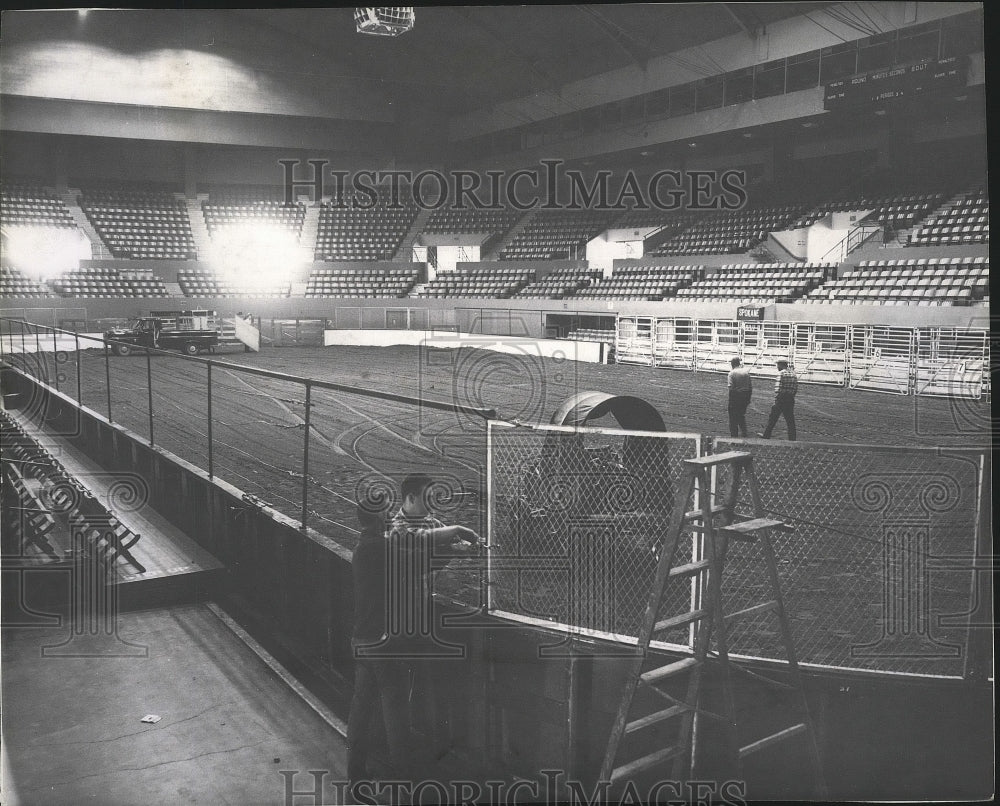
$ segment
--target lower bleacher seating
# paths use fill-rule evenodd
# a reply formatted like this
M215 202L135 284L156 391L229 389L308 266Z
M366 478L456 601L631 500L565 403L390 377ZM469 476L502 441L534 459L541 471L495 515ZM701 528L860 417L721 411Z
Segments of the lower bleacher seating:
M568 332L565 338L570 340L605 343L614 346L616 334L614 329L580 328L576 328Z
M508 269L489 267L484 268L472 267L449 272L442 272L417 293L417 297L442 298L509 298L535 278L535 271L528 269Z
M219 277L213 272L197 270L183 270L178 272L178 283L186 297L224 297L245 296L279 298L291 296L291 282L281 282L265 284L247 283L237 283Z
M988 298L989 284L989 260L985 257L951 258L862 261L853 272L846 273L811 292L802 303L832 303L847 304L862 303L888 305L967 305Z
M0 508L5 544L13 547L20 559L32 564L53 562L65 565L66 560L82 552L99 567L110 571L119 559L131 564L142 574L147 570L131 551L141 537L116 517L109 501L103 502L69 472L50 450L45 447L9 413L0 411L0 469L3 504Z
M0 267L0 297L7 298L25 298L48 297L52 295L48 287L43 283L28 277L18 270L8 267Z
M819 286L835 272L836 263L772 263L768 264L735 264L721 266L718 271L692 283L689 287L679 289L676 296L680 300L695 302L737 301L746 304L765 304L793 301Z
M590 270L571 267L555 269L538 280L530 283L512 295L518 298L545 299L561 299L591 285L602 276L601 270Z
M163 281L153 277L138 279L123 278L117 269L108 267L87 267L66 273L52 282L52 286L59 296L78 298L114 298L165 297L169 295Z
M315 268L309 276L305 293L305 297L356 298L395 298L406 297L412 289L418 278L417 268L374 266L370 268Z
M703 276L703 266L671 266L636 265L632 266L618 266L611 277L573 294L574 299L596 300L601 299L660 300L675 296L682 289Z

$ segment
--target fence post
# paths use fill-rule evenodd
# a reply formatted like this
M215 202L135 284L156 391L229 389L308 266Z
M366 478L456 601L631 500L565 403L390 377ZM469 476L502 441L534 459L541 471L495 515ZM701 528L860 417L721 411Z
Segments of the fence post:
M41 367L45 366L42 359L42 354L40 344L40 326L33 323L34 332L36 343L36 356L37 360L36 364L41 368ZM41 377L40 380L48 381L47 377L43 379ZM41 372L41 369L38 370Z
M311 407L311 381L305 380L305 404L304 427L303 462L302 500L301 527L304 531L307 526L307 511L309 472L309 439Z
M53 351L53 366L54 382L56 390L59 391L59 369L58 358L59 350L58 352L57 332L55 328L52 329Z
M151 353L148 349L146 352L147 374L148 404L149 438L151 447L154 447L153 401L152 386L151 363Z
M110 372L109 350L109 346L106 341L104 344L104 350L106 377L106 389L107 405L108 421L110 424L113 420L112 415L112 400L111 395Z
M214 477L213 433L212 394L212 363L210 360L207 365L207 428L208 450L208 475L210 479Z
M20 331L22 348L21 352L21 356L22 364L24 361L24 357L26 353L25 338L25 333L26 321L22 318L19 322L19 329Z
M82 357L80 349L79 338L78 333L74 332L74 338L76 354L76 374L77 396L78 406L83 407L82 398Z

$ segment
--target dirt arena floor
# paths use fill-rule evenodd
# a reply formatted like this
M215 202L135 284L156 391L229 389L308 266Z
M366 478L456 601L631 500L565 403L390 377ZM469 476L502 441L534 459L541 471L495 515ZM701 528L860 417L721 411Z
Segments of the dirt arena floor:
M499 419L546 424L563 400L582 390L641 396L657 408L670 431L722 436L728 434L725 375L621 365L599 365L477 350L422 350L416 347L293 347L218 356L227 362L417 398L496 409ZM353 504L357 495L413 470L437 473L442 479L442 505L457 515L479 515L485 490L486 424L480 417L339 392L313 389L307 506L320 521L342 531L349 545L354 532ZM301 384L260 377L217 366L213 369L212 416L215 474L294 517L301 515L305 391ZM796 408L799 441L982 448L989 445L990 402L889 395L801 383ZM204 365L169 356L153 356L148 373L152 382L153 442L202 467L208 467L207 371ZM106 370L103 354L85 351L81 364L83 403L106 415L109 379L112 419L149 438L147 362L145 356L112 357ZM755 389L747 417L751 433L764 428L774 382L756 378ZM62 364L62 388L75 396L75 364ZM780 421L774 437L781 438L784 426ZM597 425L616 426L607 417Z

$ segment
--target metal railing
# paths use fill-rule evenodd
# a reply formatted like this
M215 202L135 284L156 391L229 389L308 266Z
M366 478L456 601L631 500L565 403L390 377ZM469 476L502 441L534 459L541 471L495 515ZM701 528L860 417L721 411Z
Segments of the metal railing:
M151 447L161 447L204 469L211 479L218 476L259 499L258 493L282 499L274 508L298 519L303 529L309 524L315 488L340 499L336 512L341 526L357 500L327 485L317 476L317 456L326 466L337 467L340 475L354 469L354 477L379 471L365 465L365 458L339 446L328 424L334 409L351 413L346 430L387 427L395 419L432 418L436 412L462 418L463 423L480 421L485 432L485 422L497 415L494 410L421 394L412 395L305 377L216 358L183 355L158 348L138 348L136 357L112 357L112 349L119 341L0 316L0 359L60 394L143 437ZM278 441L259 433L259 424L303 431L298 450L283 435ZM297 501L293 496L288 480L302 478ZM316 427L316 409L324 408L322 428ZM220 438L220 429L227 430L236 438ZM144 354L144 361L138 372L135 359ZM284 412L286 423L275 419Z
M858 224L849 231L847 235L831 248L820 258L820 262L843 262L848 255L878 233L884 233L885 229L882 224Z

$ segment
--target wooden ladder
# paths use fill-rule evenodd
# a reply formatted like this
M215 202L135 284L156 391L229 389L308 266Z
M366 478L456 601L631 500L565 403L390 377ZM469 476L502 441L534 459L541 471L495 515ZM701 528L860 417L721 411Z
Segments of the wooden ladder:
M818 797L825 797L821 758L784 605L770 531L791 529L781 521L765 517L751 454L740 450L685 460L682 482L649 595L638 638L639 650L632 659L600 771L600 781L609 781L614 785L673 760L673 781L690 779L694 758L693 738L696 715L720 721L725 727L728 757L741 778L743 758L783 741L803 735L813 769ZM737 619L771 612L777 615L791 684L758 678L795 692L796 723L742 746L738 738L727 642L727 624ZM763 557L771 590L769 600L733 613L722 613L722 582L728 545L731 540L757 544ZM642 668L651 642L660 634L686 625L695 625L694 655L644 672ZM624 737L670 720L677 721L676 742L639 758L619 759L619 747ZM670 581L700 576L704 598L692 610L664 618L660 613ZM710 653L718 658L721 673L723 714L706 711L700 699L702 672ZM666 701L667 708L630 720L634 695L641 684ZM703 535L704 557L675 566L674 559L685 530ZM713 505L710 497L712 469L730 465L733 480L721 504ZM688 674L686 695L680 700L657 688L663 682L682 674ZM746 517L735 512L742 481L748 483L754 513ZM693 508L696 489L701 491L701 507ZM712 630L716 632L717 651L711 652Z

